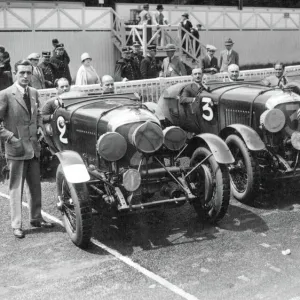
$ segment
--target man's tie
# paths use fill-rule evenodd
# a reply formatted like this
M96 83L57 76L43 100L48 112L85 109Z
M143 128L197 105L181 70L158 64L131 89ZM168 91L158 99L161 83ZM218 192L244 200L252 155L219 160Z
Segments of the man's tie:
M31 103L29 95L28 89L27 87L24 91L23 99L25 103L30 116L31 119Z

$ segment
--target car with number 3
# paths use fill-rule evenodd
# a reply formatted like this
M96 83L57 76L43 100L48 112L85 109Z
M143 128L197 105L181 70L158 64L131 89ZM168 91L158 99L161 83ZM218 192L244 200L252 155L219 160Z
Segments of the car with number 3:
M82 95L76 96L66 93L61 95L62 105L56 109L50 122L45 128L46 141L58 158L60 163L57 170L56 177L58 208L62 213L67 233L76 245L83 248L88 246L92 233L93 222L92 213L93 209L101 214L118 217L126 214L141 213L156 209L177 207L189 202L194 207L198 215L206 218L213 223L222 219L226 213L229 204L230 192L229 175L227 165L233 163L234 159L226 143L218 136L211 134L199 134L188 140L185 131L177 126L164 126L165 117L153 103L142 103L139 97L134 93L124 94Z
M299 179L300 174L299 161L300 139L300 125L299 121L300 111L300 96L292 91L299 90L299 84L291 83L283 89L278 87L270 88L257 83L240 81L234 82L215 82L207 83L208 89L198 93L193 103L182 105L180 101L181 93L186 84L177 84L166 89L158 101L158 106L164 114L169 125L178 126L187 131L195 134L210 133L217 134L225 141L235 158L235 162L229 166L230 180L233 195L242 202L249 204L253 204L255 198L260 190L266 190L274 182Z

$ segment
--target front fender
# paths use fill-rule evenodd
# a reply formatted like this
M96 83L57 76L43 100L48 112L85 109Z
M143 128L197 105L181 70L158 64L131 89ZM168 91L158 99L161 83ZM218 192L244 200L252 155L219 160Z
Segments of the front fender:
M252 151L260 151L265 149L265 145L256 131L250 127L242 124L232 124L225 128L221 131L220 136L225 139L228 135L234 132L237 132L241 136L245 143L248 149Z
M203 133L205 134L200 134L193 137L193 141L194 139L197 143L200 141L205 143L209 148L213 155L215 159L218 163L227 164L233 163L234 162L234 158L231 153L231 152L226 144L221 138L216 135L215 135L208 133Z
M62 166L63 171L67 181L71 183L79 183L86 182L90 180L90 176L84 163L81 157L77 152L69 150L63 150L65 151L58 152L55 154L58 158Z

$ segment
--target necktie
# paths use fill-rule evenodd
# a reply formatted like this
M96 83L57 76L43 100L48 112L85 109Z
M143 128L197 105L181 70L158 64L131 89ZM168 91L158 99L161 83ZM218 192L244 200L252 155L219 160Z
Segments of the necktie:
M31 104L29 95L28 90L29 89L25 89L23 97L23 99L25 103L30 116L31 119Z

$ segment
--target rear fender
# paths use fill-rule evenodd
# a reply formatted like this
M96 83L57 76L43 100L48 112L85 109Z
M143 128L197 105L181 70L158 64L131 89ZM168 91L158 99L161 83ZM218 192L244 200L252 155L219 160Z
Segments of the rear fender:
M58 152L55 154L58 158L62 166L63 171L67 181L71 183L79 183L86 182L90 180L90 176L84 163L81 157L77 152L69 150L65 150L65 151Z
M205 145L209 148L213 155L215 159L218 163L227 164L233 163L234 162L234 158L231 153L231 152L226 144L221 138L216 135L215 135L208 133L203 133L205 134L201 134L194 136L190 142L189 147L192 147L190 145L196 146L193 150L200 146L204 144ZM192 150L191 148L189 149Z
M235 134L233 133L240 135L249 150L254 151L260 151L265 149L266 148L264 143L256 131L250 127L242 124L232 124L222 130L220 134L220 135L224 140L231 134Z

